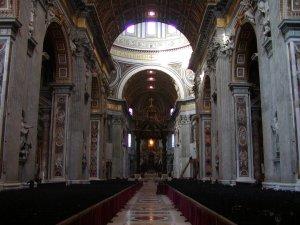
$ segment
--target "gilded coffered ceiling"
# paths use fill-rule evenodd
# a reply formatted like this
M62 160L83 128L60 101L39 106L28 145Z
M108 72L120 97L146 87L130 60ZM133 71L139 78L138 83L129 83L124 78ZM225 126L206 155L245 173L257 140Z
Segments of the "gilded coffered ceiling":
M127 102L129 106L135 109L139 109L147 106L149 98L156 99L157 104L160 103L159 109L164 111L166 106L168 110L173 106L178 98L178 94L176 88L175 83L172 78L168 75L161 71L154 70L145 70L147 71L142 71L136 74L131 78L127 82L123 92L123 97ZM149 71L153 71L150 75Z
M110 49L116 38L124 31L127 26L146 21L153 20L175 25L187 38L194 49L197 44L201 26L208 7L213 6L220 2L227 2L227 0L87 0L88 5L95 8L97 12L97 17L100 21L103 34L107 49ZM156 14L153 16L149 16L149 11L152 11Z

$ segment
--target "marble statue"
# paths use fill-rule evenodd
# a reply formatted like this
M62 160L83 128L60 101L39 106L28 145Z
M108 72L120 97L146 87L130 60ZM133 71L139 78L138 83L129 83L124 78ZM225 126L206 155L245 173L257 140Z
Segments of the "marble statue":
M19 160L21 163L25 163L27 159L29 154L32 147L32 146L29 140L29 136L30 128L32 128L32 126L30 126L25 122L24 117L24 111L22 114L21 128L20 133L20 147Z

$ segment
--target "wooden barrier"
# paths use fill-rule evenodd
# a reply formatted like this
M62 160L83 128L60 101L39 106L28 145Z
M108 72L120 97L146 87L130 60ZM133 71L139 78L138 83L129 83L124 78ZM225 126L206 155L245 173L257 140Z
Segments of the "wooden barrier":
M187 196L175 189L170 186L165 184L161 184L160 191L161 192L165 191L167 193L165 193L170 199L173 202L177 209L179 209L182 213L192 225L238 225L231 221L212 210L206 207L198 202Z
M142 186L143 184L139 183L126 189L96 204L65 220L56 225L106 225L124 206Z

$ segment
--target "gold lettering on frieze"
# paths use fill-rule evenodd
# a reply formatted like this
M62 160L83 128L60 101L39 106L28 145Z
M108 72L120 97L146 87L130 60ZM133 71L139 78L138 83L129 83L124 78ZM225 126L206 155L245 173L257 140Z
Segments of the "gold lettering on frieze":
M112 103L107 103L107 109L110 110L117 111L121 111L122 110L122 106L121 105L117 105Z
M196 109L195 108L195 104L193 103L194 104L189 104L181 106L181 111L188 111Z
M111 52L111 54L116 56L121 57L133 59L140 60L153 60L158 59L157 53L150 54L140 53L136 53L125 51L121 51L114 49L112 49Z

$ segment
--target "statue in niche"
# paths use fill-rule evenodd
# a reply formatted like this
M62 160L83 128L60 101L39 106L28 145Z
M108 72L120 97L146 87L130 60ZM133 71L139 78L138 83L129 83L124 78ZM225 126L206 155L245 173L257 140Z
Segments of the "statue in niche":
M260 0L257 5L257 8L261 15L262 15L263 19L262 18L263 33L265 37L265 41L266 40L271 36L271 30L269 14L269 7L268 2L264 0Z
M278 133L279 129L278 120L278 114L276 110L273 120L273 124L272 122L271 127L273 136L273 140L275 140L274 144L273 144L275 152L275 158L278 159L280 158L280 154L279 141L279 135Z
M31 149L32 149L32 145L29 140L29 133L31 128L33 128L33 127L28 125L25 121L25 114L23 110L22 111L21 129L20 132L20 146L19 159L20 163L25 163L27 159Z

